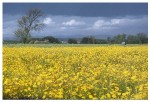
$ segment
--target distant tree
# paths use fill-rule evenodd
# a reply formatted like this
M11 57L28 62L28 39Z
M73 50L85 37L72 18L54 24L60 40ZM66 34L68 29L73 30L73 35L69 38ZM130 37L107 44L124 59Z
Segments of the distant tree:
M138 33L137 36L139 43L140 44L148 43L148 38L146 34L144 33Z
M15 36L19 38L23 43L27 43L29 40L31 36L31 31L38 31L43 30L41 29L45 26L44 25L41 21L40 23L40 19L43 15L43 13L41 9L36 8L32 9L28 10L28 11L25 16L22 16L22 18L18 20L18 24L19 28L14 32Z
M80 43L85 44L87 44L89 39L88 37L84 37L82 38Z
M85 44L95 44L96 40L95 37L91 36L89 37L84 37L82 38L80 43Z
M111 37L107 37L107 43L110 44L111 44Z
M124 42L126 41L126 34L118 34L118 35L114 37L115 43L121 44L119 43Z
M50 44L51 43L60 43L60 41L56 38L52 36L47 36L41 39L44 41L44 40L48 40Z
M107 44L108 43L106 39L96 39L95 45L96 44Z
M31 38L30 41L43 41L43 38Z
M139 41L136 35L128 35L127 38L127 43L130 44L138 44L139 42Z
M42 41L42 38L30 38L29 43L32 44L36 41Z
M77 40L70 38L69 40L68 38L68 43L71 44L77 44Z
M14 40L3 40L3 44L16 44L21 42Z
M90 44L95 44L96 40L94 36L90 36L89 41Z

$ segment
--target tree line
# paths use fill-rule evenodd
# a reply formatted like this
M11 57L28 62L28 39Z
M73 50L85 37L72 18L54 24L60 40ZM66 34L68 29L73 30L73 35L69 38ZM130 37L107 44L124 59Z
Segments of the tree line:
M32 44L47 44L51 43L56 44L66 43L71 44L122 44L120 43L125 42L127 44L148 44L148 36L144 33L139 33L135 35L119 34L113 37L107 37L107 39L97 39L93 36L82 37L81 39L70 38L64 41L65 40L61 40L52 36L48 36L41 38L30 38L30 40L29 40L25 43ZM9 43L24 43L21 40L19 41L5 41L6 44L6 42Z
M120 43L125 42L127 44L147 44L148 42L148 36L144 33L139 33L135 35L134 34L132 35L123 34L119 34L113 37L107 37L107 39L95 39L95 37L93 36L88 37L84 37L82 38L80 43L87 44L122 44Z

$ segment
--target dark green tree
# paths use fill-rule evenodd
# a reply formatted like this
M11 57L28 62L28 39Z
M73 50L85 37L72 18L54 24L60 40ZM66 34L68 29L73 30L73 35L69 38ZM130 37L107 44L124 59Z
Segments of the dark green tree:
M84 37L82 38L80 43L85 44L95 44L96 42L96 41L95 37L91 36L87 37Z
M137 36L139 43L140 44L148 43L148 38L146 34L144 33L138 33Z
M71 44L77 44L77 40L76 40L72 38L70 38L69 40L68 38L68 43Z
M85 44L89 43L88 42L89 37L88 39L88 37L84 37L82 38L80 43Z
M96 39L95 44L107 44L108 43L106 39Z
M50 44L51 43L60 43L60 41L56 38L52 36L47 36L41 39L44 41L44 40L48 40Z
M107 43L110 44L111 44L111 37L107 37Z
M126 40L126 34L118 34L118 35L114 37L115 43L120 44L121 42L125 42Z
M139 42L139 41L136 35L128 35L127 38L127 43L130 44L138 44Z

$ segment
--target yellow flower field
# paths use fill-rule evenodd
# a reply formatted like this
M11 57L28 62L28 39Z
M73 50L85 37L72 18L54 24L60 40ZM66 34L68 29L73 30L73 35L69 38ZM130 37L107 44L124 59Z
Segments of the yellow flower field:
M4 46L3 49L3 99L92 99L97 100L116 99L114 100L123 99L148 99L148 45L140 45L138 46L106 46L94 47L90 46L88 47L52 47L48 48L38 47L10 47Z

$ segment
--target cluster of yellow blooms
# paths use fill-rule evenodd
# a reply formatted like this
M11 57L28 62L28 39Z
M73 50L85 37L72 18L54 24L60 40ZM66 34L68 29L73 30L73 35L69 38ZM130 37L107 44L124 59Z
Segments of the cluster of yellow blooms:
M49 48L27 47L10 47L4 46L3 49L3 98L6 99L101 99L105 100L108 99L148 99L148 47L145 45L141 45L139 46L115 46L85 47L53 47Z

